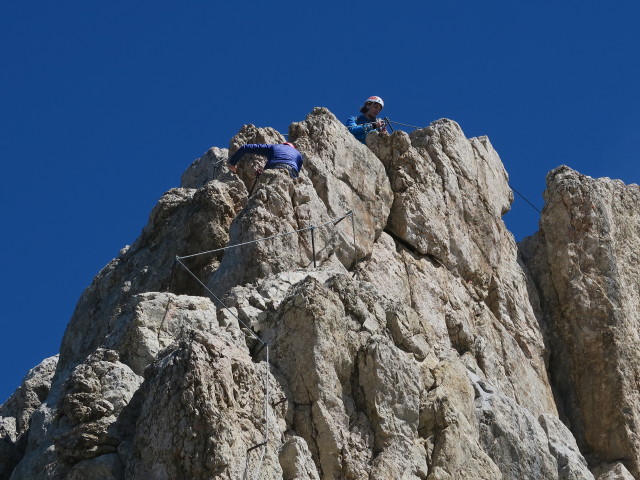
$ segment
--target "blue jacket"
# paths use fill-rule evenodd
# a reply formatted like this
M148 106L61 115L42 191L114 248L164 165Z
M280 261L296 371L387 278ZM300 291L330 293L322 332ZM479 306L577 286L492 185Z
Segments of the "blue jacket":
M366 144L366 137L369 132L375 129L371 124L372 120L371 120L363 114L362 115L349 117L349 118L345 124L351 133L360 141L364 144Z
M238 149L229 161L229 165L236 165L245 154L255 154L264 156L268 159L263 169L272 169L284 166L289 167L288 169L293 177L297 177L303 164L303 160L302 156L298 150L288 145L280 144L246 144Z

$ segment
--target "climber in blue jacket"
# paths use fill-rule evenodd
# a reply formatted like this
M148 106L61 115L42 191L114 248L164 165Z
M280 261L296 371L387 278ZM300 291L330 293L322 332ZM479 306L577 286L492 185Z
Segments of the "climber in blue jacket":
M360 141L366 144L366 136L370 131L377 130L381 133L387 133L384 120L376 118L384 106L383 100L377 96L372 96L366 99L364 104L360 109L361 115L350 117L345 124L351 133Z
M247 144L239 148L229 160L229 169L236 174L237 170L237 164L245 154L255 154L265 156L267 161L263 168L266 169L283 169L288 171L289 175L293 178L297 178L301 169L303 164L303 160L302 156L293 144L289 142L285 142L281 144Z

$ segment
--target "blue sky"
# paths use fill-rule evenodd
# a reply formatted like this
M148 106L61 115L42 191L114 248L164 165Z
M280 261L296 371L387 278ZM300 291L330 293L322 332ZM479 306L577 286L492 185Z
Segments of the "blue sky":
M633 1L491 1L308 2L120 1L103 2L6 0L0 3L0 153L3 169L0 205L2 216L0 293L1 297L0 402L6 400L29 369L57 350L78 298L100 269L138 236L153 206L166 190L179 185L181 173L210 146L224 147L244 123L273 127L286 134L289 123L302 120L316 106L325 106L342 119L354 114L368 95L380 95L387 103L383 115L401 123L424 126L443 116L458 121L467 137L487 135L503 160L513 187L541 209L546 173L562 163L593 177L607 176L637 183L640 136L640 7ZM505 221L517 240L536 232L539 214L518 196Z

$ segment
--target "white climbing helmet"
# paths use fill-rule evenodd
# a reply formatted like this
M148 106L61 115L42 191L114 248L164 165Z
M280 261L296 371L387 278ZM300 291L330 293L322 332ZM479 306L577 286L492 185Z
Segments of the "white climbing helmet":
M384 103L382 99L380 97L376 96L371 96L365 101L365 105L367 103L378 103L383 109L384 107Z

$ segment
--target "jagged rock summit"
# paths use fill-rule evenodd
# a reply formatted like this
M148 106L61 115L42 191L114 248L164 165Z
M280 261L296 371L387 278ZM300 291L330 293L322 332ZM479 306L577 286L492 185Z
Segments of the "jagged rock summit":
M305 164L299 179L269 169L255 182L253 170L261 158L246 158L236 176L227 169L225 159L243 143L281 143L285 136L270 128L243 127L226 149L214 147L185 170L180 187L169 191L159 200L138 240L102 269L80 299L63 338L59 357L48 359L29 373L23 385L0 409L0 479L289 479L487 479L640 479L638 293L639 187L605 179L593 180L563 166L550 173L540 231L518 247L501 219L514 201L505 169L487 137L467 139L456 122L444 119L411 133L370 134L365 147L326 108L316 108L303 121L290 125L288 136L304 154Z

